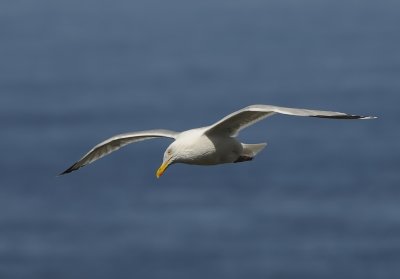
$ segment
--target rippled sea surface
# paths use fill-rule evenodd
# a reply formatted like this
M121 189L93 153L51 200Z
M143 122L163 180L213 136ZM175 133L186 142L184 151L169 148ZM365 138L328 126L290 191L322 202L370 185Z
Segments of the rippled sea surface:
M400 92L400 2L388 0L300 0L207 0L203 1L163 0L69 0L4 0L0 5L0 278L7 278L308 278L398 278L400 274L400 132L398 128ZM237 109L255 103L333 110L379 116L375 121L344 121L283 116L275 116L243 131L239 138L246 143L269 142L268 147L252 162L211 167L173 165L159 181L154 177L169 139L159 139L131 145L77 172L61 177L55 177L97 143L117 133L156 128L179 130L208 125Z

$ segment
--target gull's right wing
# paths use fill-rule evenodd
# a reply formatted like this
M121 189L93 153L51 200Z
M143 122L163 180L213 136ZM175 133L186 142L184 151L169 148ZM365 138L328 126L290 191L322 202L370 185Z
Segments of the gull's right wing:
M277 114L282 114L296 116L302 116L337 119L372 119L377 117L354 115L338 112L292 108L282 107L270 105L259 105L251 105L228 115L208 128L204 133L211 134L217 134L233 136L237 135L241 130L267 117Z

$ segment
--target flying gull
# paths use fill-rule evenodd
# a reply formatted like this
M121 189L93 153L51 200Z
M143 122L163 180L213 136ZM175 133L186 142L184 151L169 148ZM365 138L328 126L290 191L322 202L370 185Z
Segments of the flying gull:
M177 132L163 129L159 129L126 133L114 136L102 142L95 146L86 154L60 175L70 173L95 161L126 145L145 140L162 137L175 139L165 151L162 163L156 173L157 179L161 176L169 166L175 163L181 163L197 165L212 165L243 162L252 160L266 145L266 143L252 144L241 143L235 138L241 130L267 117L278 114L336 119L373 119L377 117L353 115L337 112L291 108L260 104L249 106L234 112L228 115L219 121L209 126L187 130L182 132Z

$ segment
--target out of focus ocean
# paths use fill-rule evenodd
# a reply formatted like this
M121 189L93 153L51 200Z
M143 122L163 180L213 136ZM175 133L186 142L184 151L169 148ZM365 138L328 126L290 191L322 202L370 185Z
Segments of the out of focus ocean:
M0 7L0 278L175 278L400 278L400 113L400 2L388 0L295 0L207 0L203 1L163 0L79 0L4 0ZM269 142L268 147L252 162L211 167L174 165L157 181L155 174L169 140L153 140L131 145L69 176L55 177L97 143L117 133L156 128L181 130L208 125L237 109L256 103L322 109L379 116L375 121L343 121L282 116L274 116L243 131L239 137L246 143Z

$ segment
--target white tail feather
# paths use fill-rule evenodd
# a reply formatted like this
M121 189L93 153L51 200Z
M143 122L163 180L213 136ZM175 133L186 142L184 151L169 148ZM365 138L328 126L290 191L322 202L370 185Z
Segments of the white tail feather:
M244 156L250 157L254 157L262 150L266 147L267 143L253 144L246 144L242 143L243 150L241 155Z

